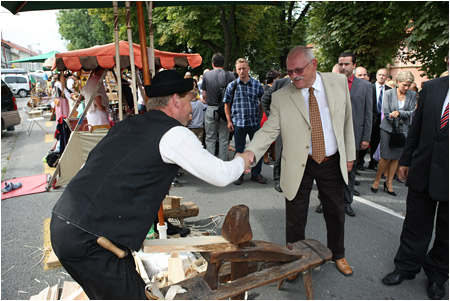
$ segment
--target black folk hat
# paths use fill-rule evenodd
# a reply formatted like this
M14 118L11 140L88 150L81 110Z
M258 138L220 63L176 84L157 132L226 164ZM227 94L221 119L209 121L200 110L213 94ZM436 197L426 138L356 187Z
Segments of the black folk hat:
M153 97L171 95L177 93L179 94L193 89L193 78L184 78L181 74L174 70L165 70L156 74L152 81L151 85L145 86L145 90L148 97Z

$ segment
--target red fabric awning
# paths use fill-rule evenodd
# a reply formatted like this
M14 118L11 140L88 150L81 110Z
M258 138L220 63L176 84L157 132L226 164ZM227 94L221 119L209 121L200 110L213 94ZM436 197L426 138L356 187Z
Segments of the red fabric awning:
M55 61L53 67L61 71L69 69L74 72L82 69L86 71L94 70L99 66L104 69L112 69L115 65L115 42L100 46L95 46L90 48L59 53L55 54ZM198 54L183 54L154 50L155 62L155 66L157 70L161 68L167 69L171 69L176 66L183 67L191 66L193 68L198 67L202 62L202 57ZM120 60L121 68L126 68L130 67L129 48L128 42L120 41L119 46ZM134 59L136 67L142 69L141 49L139 44L133 44Z

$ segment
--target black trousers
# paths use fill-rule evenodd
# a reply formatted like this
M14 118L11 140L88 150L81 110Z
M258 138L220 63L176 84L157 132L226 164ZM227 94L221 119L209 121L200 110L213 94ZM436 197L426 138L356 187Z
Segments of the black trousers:
M344 198L344 202L346 207L351 206L352 202L353 202L354 190L355 183L356 177L357 166L357 162L355 159L352 169L348 174L348 183L345 187ZM356 151L356 158L358 158L359 152L361 151Z
M291 243L305 239L305 231L307 220L311 189L312 191L313 180L316 180L317 185L323 207L323 214L325 219L327 231L327 245L333 254L333 261L345 257L344 238L345 209L344 204L344 191L345 183L342 176L339 164L339 154L337 154L325 162L318 164L313 159L308 159L303 177L297 195L290 201L286 199L286 242Z
M114 254L97 244L97 237L84 231L76 226L65 221L53 214L50 226L52 247L62 265L75 281L80 285L91 300L98 299L108 299L123 300L127 299L136 300L145 300L149 299L145 296L145 283L137 272L135 266L134 260L131 253L121 260Z
M275 141L275 149L277 156L277 158L274 164L273 177L273 178L275 182L279 182L280 181L281 169L282 148L282 141L281 134L280 134Z
M419 273L421 268L423 268L429 280L436 283L441 284L445 283L448 279L449 267L449 203L436 201L431 199L427 190L424 192L418 192L410 188L409 189L406 202L407 208L406 214L400 239L400 246L394 260L397 273L406 276L411 276ZM435 228L435 238L432 248L428 251L433 232L433 228Z

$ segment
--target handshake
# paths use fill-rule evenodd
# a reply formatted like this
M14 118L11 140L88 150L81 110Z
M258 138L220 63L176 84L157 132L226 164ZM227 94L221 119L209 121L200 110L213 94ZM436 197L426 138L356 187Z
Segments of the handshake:
M244 173L247 174L251 172L250 167L251 163L253 163L255 159L255 156L253 152L248 150L243 153L236 153L235 157L242 157L244 161Z

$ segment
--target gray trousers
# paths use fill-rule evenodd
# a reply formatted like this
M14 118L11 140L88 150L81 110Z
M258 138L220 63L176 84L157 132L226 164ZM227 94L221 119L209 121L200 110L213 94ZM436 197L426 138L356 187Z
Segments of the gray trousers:
M228 149L229 131L227 127L227 122L223 120L218 117L218 112L214 113L218 108L218 106L208 106L206 110L205 119L205 142L206 148L212 155L216 155L216 143L218 140L219 144L218 157L224 161L228 160Z
M345 186L344 201L346 207L350 206L353 201L353 197L354 191L355 182L357 166L357 160L355 160L353 166L352 170L348 173L348 185ZM358 155L359 151L356 151L356 158L358 158Z

